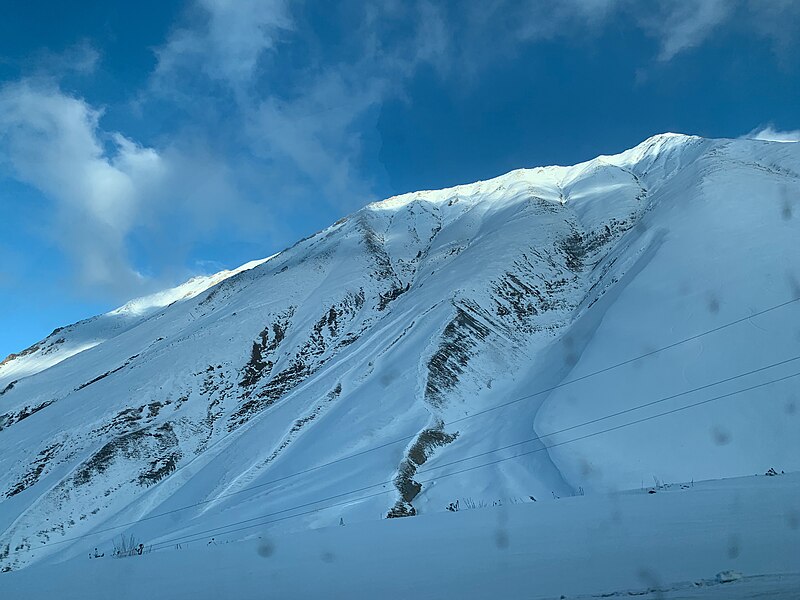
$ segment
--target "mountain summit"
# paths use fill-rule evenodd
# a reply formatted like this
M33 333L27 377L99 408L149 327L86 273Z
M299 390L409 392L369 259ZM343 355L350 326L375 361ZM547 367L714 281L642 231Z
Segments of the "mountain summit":
M0 365L0 570L80 555L124 533L154 545L226 535L246 537L248 524L288 530L442 511L453 503L538 499L631 488L654 482L714 479L800 467L800 419L796 397L800 322L800 144L711 139L664 133L616 156L602 156L579 165L521 169L485 182L401 195L371 204L275 256L187 284L62 329Z

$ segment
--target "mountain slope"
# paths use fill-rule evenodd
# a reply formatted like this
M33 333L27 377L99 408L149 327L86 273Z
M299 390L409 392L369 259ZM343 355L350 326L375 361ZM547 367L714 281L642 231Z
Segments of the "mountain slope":
M45 370L16 368L25 357L8 361L0 371L0 569L81 555L125 530L152 544L271 514L292 517L270 524L273 529L295 529L338 522L440 511L457 499L541 498L636 486L653 476L678 480L751 474L771 467L798 469L800 429L791 379L618 430L592 435L603 429L794 373L798 363L786 364L639 411L581 427L576 425L798 355L800 307L795 303L574 384L568 381L800 296L800 266L797 253L800 145L738 140L711 140L665 133L629 151L578 165L519 170L486 182L400 196L372 204L276 256L172 304L158 303L111 334L95 335L93 320L74 325L69 339L88 341Z

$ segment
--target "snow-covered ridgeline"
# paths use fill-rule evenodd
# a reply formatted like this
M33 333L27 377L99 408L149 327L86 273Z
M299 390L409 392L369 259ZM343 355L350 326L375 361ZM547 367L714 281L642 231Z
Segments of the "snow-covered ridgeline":
M273 524L276 531L406 514L439 512L458 498L544 497L640 486L640 481L705 479L798 467L800 431L791 381L611 433L590 435L625 420L617 419L560 435L553 432L785 359L797 352L800 308L795 304L547 394L531 394L800 296L797 252L800 155L797 144L705 139L666 133L617 156L605 156L574 166L518 170L486 182L400 196L370 205L265 262L207 278L70 327L68 335L83 351L23 373L24 357L0 366L0 499L0 567L18 568L32 562L76 557L126 530L151 543L282 510L384 481L369 498ZM450 463L483 452L485 462L508 454L495 450L537 436L544 438L518 447L522 451L543 449L458 476L440 477L481 461ZM707 391L708 397L791 374L792 363ZM198 502L202 505L91 538L78 537ZM661 407L667 409L702 398L702 392ZM53 337L31 356L43 362ZM522 396L527 399L488 413L484 410ZM357 453L356 458L316 467Z

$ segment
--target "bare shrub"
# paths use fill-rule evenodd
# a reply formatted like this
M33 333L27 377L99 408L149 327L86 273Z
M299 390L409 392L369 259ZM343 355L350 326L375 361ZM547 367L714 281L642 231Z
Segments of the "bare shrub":
M138 556L152 551L152 547L146 547L131 534L128 536L122 535L117 539L116 537L113 541L113 548L112 557L117 558L121 558L133 556Z

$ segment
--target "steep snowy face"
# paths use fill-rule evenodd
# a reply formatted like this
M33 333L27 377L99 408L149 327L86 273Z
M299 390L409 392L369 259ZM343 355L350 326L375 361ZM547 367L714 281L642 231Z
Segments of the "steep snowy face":
M70 327L60 344L57 331L25 357L8 360L0 370L0 568L17 568L38 560L66 558L102 546L121 533L131 533L150 544L214 533L247 536L240 523L260 524L289 529L442 510L458 498L552 497L598 488L637 486L642 478L714 478L798 466L800 431L789 379L735 399L660 417L653 413L689 404L694 396L650 409L651 421L603 433L626 418L585 424L618 413L635 421L639 405L799 354L800 314L796 303L659 354L595 376L593 372L800 296L799 234L800 150L796 144L704 139L665 133L617 156L604 156L576 166L518 170L489 181L395 197L368 206L267 261L148 300ZM47 351L68 341L70 350L46 363ZM730 381L719 395L754 383Z

